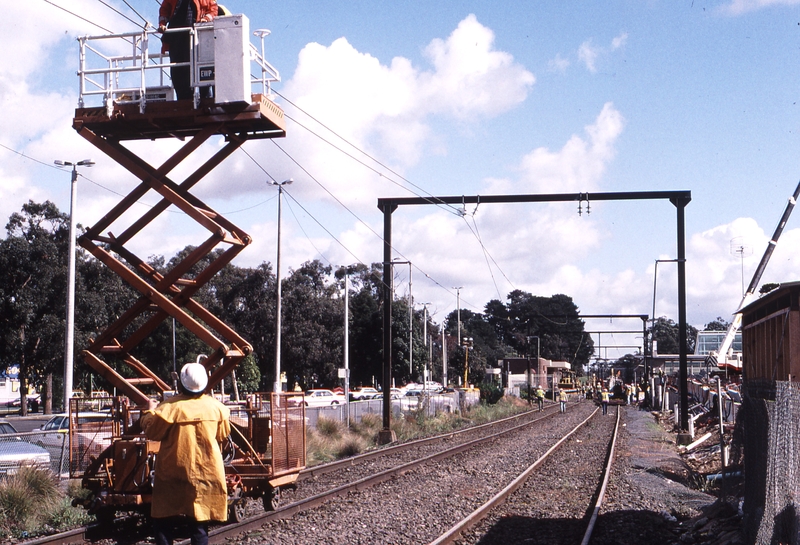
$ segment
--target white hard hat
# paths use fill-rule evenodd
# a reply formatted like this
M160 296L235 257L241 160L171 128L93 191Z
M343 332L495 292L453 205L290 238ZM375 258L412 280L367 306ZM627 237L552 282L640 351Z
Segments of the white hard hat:
M201 363L187 363L182 367L180 375L181 383L186 390L192 393L199 393L204 391L208 383L208 374L206 369Z

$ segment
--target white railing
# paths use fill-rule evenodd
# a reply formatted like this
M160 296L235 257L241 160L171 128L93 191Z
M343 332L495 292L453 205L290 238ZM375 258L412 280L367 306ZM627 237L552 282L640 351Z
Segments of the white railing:
M170 62L168 54L161 54L161 39L152 39L153 35L162 36L155 29L149 28L141 31L118 34L79 37L80 51L79 76L79 97L78 104L80 108L103 105L110 117L116 104L138 104L141 113L145 113L147 101L173 101L174 93L169 68L187 66L189 70L196 106L199 100L199 88L208 84L196 80L197 49L197 30L192 28L168 29L165 34L189 33L192 54L188 62L178 63ZM252 34L260 38L260 48L250 43L248 52L251 68L250 80L251 86L258 86L257 91L269 98L274 98L270 84L281 81L279 71L267 61L264 54L264 37L269 34L269 30L256 30Z

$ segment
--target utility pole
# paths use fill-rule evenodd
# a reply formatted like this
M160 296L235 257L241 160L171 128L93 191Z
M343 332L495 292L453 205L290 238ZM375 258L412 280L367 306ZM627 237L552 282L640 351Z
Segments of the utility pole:
M74 356L74 315L75 311L76 241L76 234L75 213L77 198L77 181L78 177L77 166L91 167L95 164L92 160L86 159L74 163L67 161L57 160L53 162L59 166L72 166L70 210L69 219L69 244L66 319L64 365L64 411L69 413L69 400L72 396L73 388Z
M423 305L423 340L424 346L428 347L427 328L427 309L428 301L423 303L419 303ZM425 363L423 367L423 392L425 392L426 388L428 368L430 362L429 358Z
M344 328L344 339L343 344L345 377L344 378L344 391L347 429L350 429L349 393L349 272L345 271L344 304L345 309Z
M293 183L293 179L289 179L282 182L271 181L271 185L277 186L278 190L277 242L276 275L276 312L275 355L275 375L273 387L273 392L278 393L282 391L281 382L281 285L280 268L281 246L281 219L282 197L284 186Z
M460 308L460 291L464 286L460 286L458 287L453 287L457 292L457 338L459 343L461 343L461 331Z
M412 263L409 261L401 261L393 260L392 264L407 264L409 267L409 293L408 297L409 319L409 371L413 376L413 305L412 282Z

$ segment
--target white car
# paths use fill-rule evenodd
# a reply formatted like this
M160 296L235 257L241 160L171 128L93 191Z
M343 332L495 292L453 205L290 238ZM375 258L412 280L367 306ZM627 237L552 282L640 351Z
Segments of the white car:
M353 401L367 400L377 398L382 396L381 392L374 388L368 387L353 389L350 393L350 399Z
M307 407L334 406L345 403L344 395L335 393L327 389L314 389L308 390L305 394L304 403Z
M112 421L110 413L98 412L79 412L77 418L82 428L81 435L84 440L90 442L103 442L107 447L110 443ZM45 432L39 441L42 446L49 447L60 447L68 442L70 419L67 413L53 415L40 429Z
M15 428L9 423L5 422L0 422L0 477L16 473L20 467L25 466L37 467L43 469L50 469L51 456L47 450L43 448L22 440L19 436L14 436L17 432Z

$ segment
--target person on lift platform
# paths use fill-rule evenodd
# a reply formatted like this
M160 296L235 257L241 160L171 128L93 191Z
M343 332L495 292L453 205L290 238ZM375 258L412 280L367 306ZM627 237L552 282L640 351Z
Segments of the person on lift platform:
M200 22L210 22L220 14L216 0L163 0L159 12L159 32L164 33L166 29L189 28ZM188 32L164 34L162 38L162 54L169 53L170 61L174 63L179 63L189 62L191 51L191 40ZM193 96L189 66L171 67L171 76L178 100L192 100ZM210 94L209 87L200 87L200 98L208 98Z

